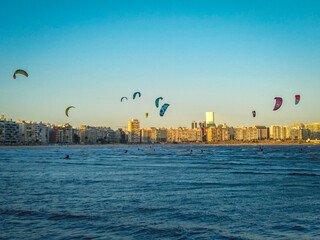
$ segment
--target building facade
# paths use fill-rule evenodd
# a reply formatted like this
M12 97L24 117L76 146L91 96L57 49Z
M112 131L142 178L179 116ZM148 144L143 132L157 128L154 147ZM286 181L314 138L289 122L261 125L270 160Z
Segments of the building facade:
M192 121L191 126L192 129L196 129L197 127L197 122L196 121Z
M210 127L214 126L214 112L206 112L206 127Z
M206 134L207 138L205 139L209 142L212 142L227 141L232 139L233 137L233 128L230 128L225 124L222 125L214 126L207 128Z
M201 128L193 129L182 127L178 127L180 128L168 128L167 131L167 136L166 141L170 143L174 143L191 142L202 142L202 132Z
M79 128L79 133L80 143L83 144L103 144L119 142L121 141L122 134L120 131L120 137L118 134L119 139L116 139L116 133L110 127L98 126L81 125Z
M313 123L309 124L305 124L305 128L309 130L310 134L310 139L320 139L320 123Z
M52 129L50 124L43 124L42 122L38 123L31 121L24 121L20 120L15 122L19 124L19 134L21 138L21 143L25 145L27 145L48 144L49 140L50 132Z
M6 119L3 117L1 118L0 119L0 144L7 145L14 145L19 144L21 143L21 139L19 133L19 125L11 119Z
M128 122L128 143L140 143L140 123L138 119L132 119L132 120Z

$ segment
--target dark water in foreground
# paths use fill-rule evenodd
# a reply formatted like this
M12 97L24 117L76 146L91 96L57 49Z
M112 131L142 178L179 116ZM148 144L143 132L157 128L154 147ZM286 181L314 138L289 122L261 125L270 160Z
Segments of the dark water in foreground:
M68 239L72 238L87 239L275 239L320 239L320 146L302 146L303 150L300 154L300 146L264 146L262 154L257 146L104 146L99 147L26 148L16 149L0 149L0 239ZM62 159L68 153L72 159Z

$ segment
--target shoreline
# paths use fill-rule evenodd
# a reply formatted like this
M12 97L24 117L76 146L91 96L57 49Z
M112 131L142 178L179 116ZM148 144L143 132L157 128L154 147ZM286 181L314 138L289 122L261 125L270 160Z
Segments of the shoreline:
M123 144L119 143L113 144L78 144L58 145L60 144L54 145L0 145L0 149L8 149L31 148L68 148L73 147L71 148L78 147L110 147L112 146L117 147L121 146L125 147L142 146L300 146L305 145L303 146L314 145L320 145L320 144L314 143L303 142L299 143L295 142L277 142L272 141L268 142L253 142L255 143L246 142L240 143L236 142L220 143L167 143L163 144L159 143L155 144L142 144L144 143L136 144Z

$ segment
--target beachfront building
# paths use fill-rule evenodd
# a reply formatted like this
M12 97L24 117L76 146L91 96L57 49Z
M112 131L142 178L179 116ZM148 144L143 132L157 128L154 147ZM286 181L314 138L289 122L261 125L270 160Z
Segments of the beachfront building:
M80 143L83 144L100 144L113 143L117 141L121 142L121 131L120 134L120 139L116 140L115 130L114 132L110 127L98 126L94 126L82 125L79 127L79 131ZM119 133L118 136L119 138Z
M157 143L166 142L167 136L167 129L163 127L161 128L156 128L154 132L152 133L151 138L152 143Z
M291 127L290 134L290 138L293 140L306 140L308 139L310 134L310 130L296 126L298 127Z
M280 138L281 140L285 140L290 139L290 134L291 130L289 126L280 126Z
M200 121L199 123L199 127L204 128L206 128L206 121Z
M97 140L97 135L94 127L86 125L80 125L79 130L80 143L83 144L95 144Z
M19 132L21 143L25 145L44 144L50 143L49 142L49 136L51 129L51 128L50 124L43 124L42 122L38 123L31 121L27 121L19 120L15 122L19 124Z
M147 128L141 129L140 133L141 135L141 142L144 143L153 143L151 144L157 143L166 142L167 134L167 129L165 128L161 128L149 127L151 128Z
M128 143L140 143L140 123L138 119L133 119L130 121L128 121Z
M291 127L298 127L302 129L306 127L305 126L303 123L294 123L294 125L293 123Z
M221 140L223 141L227 141L231 140L234 133L233 130L234 129L229 127L225 124L227 123L225 123L221 125Z
M217 127L209 127L208 129L207 127L206 134L206 139L207 137L206 141L209 142L215 142L219 141L219 138L221 134L219 133L221 132L219 132Z
M256 125L252 126L252 128L256 130L257 134L257 138L258 140L262 140L267 139L268 135L268 130L266 126Z
M62 144L73 144L75 143L74 138L75 140L75 130L77 130L70 125L69 123L62 125L63 124L56 125L52 125L52 129L49 134L49 143Z
M215 125L214 122L214 112L206 112L206 127L209 127L207 128L211 127Z
M166 141L170 143L173 143L178 142L176 143L183 142L202 142L202 132L200 128L194 129L187 128L183 127L178 127L180 128L168 128L167 131Z
M229 128L226 124L221 124L223 125L214 126L207 128L206 132L207 142L212 142L227 141L232 139L233 138L234 130L233 128Z
M281 126L279 126L271 125L269 129L271 130L269 130L270 132L270 139L272 139L276 140L281 139Z
M115 133L110 127L98 126L100 127L95 127L96 133L96 143L102 143L100 144L110 143L114 143L115 141Z
M151 143L151 133L152 129L150 128L145 128L140 130L141 139L141 143Z
M245 139L246 130L247 128L243 126L241 127L236 127L234 128L234 132L233 139L237 141L244 141Z
M268 128L264 126L256 125L255 125L251 127L243 127L245 126L239 127L235 127L233 130L233 139L237 141L248 141L263 140L268 138Z
M3 117L1 117L0 120L0 144L7 145L11 145L20 144L19 125L11 119L7 119Z
M245 132L244 139L245 141L249 141L258 140L258 132L259 132L257 128L256 128L251 127L247 128Z
M309 124L305 124L305 128L309 130L310 134L310 139L320 139L320 123L313 123Z
M115 132L114 130L114 142L117 143L124 143L128 142L126 140L126 135L124 131L123 132L122 128L118 128Z

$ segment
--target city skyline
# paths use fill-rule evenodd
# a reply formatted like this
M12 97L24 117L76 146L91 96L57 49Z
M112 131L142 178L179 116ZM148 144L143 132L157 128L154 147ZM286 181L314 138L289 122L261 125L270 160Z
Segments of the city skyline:
M56 126L70 125L74 128L80 128L83 126L95 127L99 127L115 129L115 130L120 128L124 130L129 130L129 123L132 122L138 121L139 123L139 127L140 129L149 128L188 128L192 129L197 128L206 128L222 126L237 127L241 128L242 127L263 126L267 127L276 126L294 126L298 124L320 124L320 122L294 122L290 124L270 124L272 125L260 124L246 125L242 124L238 125L233 125L226 123L218 122L214 122L212 125L210 122L209 126L204 120L200 121L190 121L189 124L185 125L178 124L178 126L154 126L156 125L150 126L140 126L141 122L138 118L133 118L127 121L125 125L115 127L115 128L109 125L94 125L86 123L78 125L73 125L68 122L62 123L56 123L52 122L40 121L21 119L14 119L10 117L8 117L3 114L2 113L0 120L4 120L6 121L20 123L22 122L34 124L40 124ZM194 123L196 127L192 127ZM204 123L204 126L200 125Z
M305 124L301 123L294 124L291 126L275 126L273 125L269 127L256 125L249 127L235 127L224 124L217 125L211 122L213 113L205 113L209 118L209 123L204 127L194 127L195 121L192 122L192 128L181 127L175 128L152 127L140 128L140 123L138 119L133 119L129 121L127 130L121 129L114 130L109 127L103 126L95 126L83 125L76 127L69 124L59 125L44 123L39 123L28 121L14 121L0 117L0 145L22 145L75 144L100 144L121 143L138 144L143 143L147 144L160 143L217 143L221 142L228 143L235 141L238 144L249 142L256 143L259 141L275 143L274 141L297 143L296 141L311 143L319 143L320 131L320 123Z
M16 120L26 119L63 124L69 122L72 126L89 125L104 125L116 129L127 124L128 119L137 118L143 127L160 126L169 127L190 126L191 121L205 121L203 112L215 111L215 121L233 126L272 125L289 125L299 122L310 123L319 122L320 84L320 42L320 3L316 1L272 1L255 3L234 1L225 2L211 1L161 1L147 2L143 1L93 2L89 5L84 3L56 1L51 3L17 1L4 3L0 11L0 53L0 112ZM159 117L159 109L154 106L154 100L160 96L170 105L164 117ZM28 78L20 76L13 80L12 73L20 68L30 73ZM274 97L283 97L283 106L277 111L273 111ZM64 113L65 108L71 105L75 107L67 118ZM295 94L301 94L301 102L297 105L293 104ZM141 98L132 100L132 94L136 91L141 91ZM128 96L128 101L120 103L122 96ZM256 118L252 117L251 111L256 110ZM147 111L150 117L144 117Z

